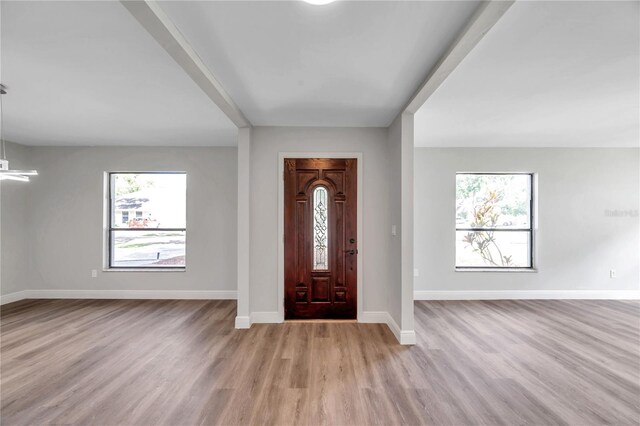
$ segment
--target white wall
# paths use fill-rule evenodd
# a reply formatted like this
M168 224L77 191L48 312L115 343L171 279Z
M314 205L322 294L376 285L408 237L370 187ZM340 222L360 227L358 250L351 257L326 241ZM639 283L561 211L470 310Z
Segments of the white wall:
M27 278L29 267L29 257L27 231L28 227L27 218L28 214L27 203L27 192L29 188L29 183L10 181L0 181L0 295L6 295L27 289ZM33 168L29 161L29 149L23 146L6 142L6 155L9 160L11 169L20 169Z
M640 207L640 149L555 149L551 148L529 149L415 148L415 266L421 275L415 278L415 289L419 298L438 297L438 292L532 291L553 296L555 291L581 291L583 296L590 291L640 291L640 219L637 212ZM535 262L538 273L455 272L455 175L456 171L517 171L538 173L538 215L536 237L537 256ZM606 210L629 211L629 216L607 216ZM616 269L618 278L609 279L609 269Z
M363 294L358 295L366 311L387 311L387 291L390 227L388 201L388 189L387 130L383 128L299 128L257 127L252 130L251 151L251 251L250 300L251 312L278 312L278 294L278 195L279 173L278 152L362 152L363 158L363 191L363 240L359 242L363 255L363 286Z
M235 323L236 328L249 328L251 324L250 312L250 273L251 261L250 257L251 237L250 233L251 225L251 212L250 208L251 198L251 164L250 160L251 148L251 128L238 128L237 169L237 244L236 248L237 254L237 313Z
M402 240L401 236L402 226L402 196L401 191L397 190L389 192L389 199L388 206L390 213L390 225L396 227L396 236L390 237L390 246L388 276L388 287L387 292L389 313L396 323L400 325L402 318ZM400 188L402 180L402 163L401 159L402 153L401 145L402 131L402 124L400 115L391 125L388 129L388 139L389 183L392 188Z
M231 148L211 147L207 148L55 147L32 147L30 151L30 166L37 167L39 174L28 186L28 232L21 231L23 238L31 241L29 252L31 262L27 287L33 290L116 290L151 291L148 296L153 297L153 291L178 291L221 292L222 297L236 294L237 149ZM103 187L105 171L154 171L159 170L187 171L187 268L185 272L103 272L103 220L104 194ZM98 278L91 278L91 269L98 269ZM3 228L10 224L3 216L2 221Z
M413 131L414 125L413 114L402 113L394 121L388 129L388 139L387 143L390 175L390 188L389 204L391 225L396 227L396 235L391 237L390 246L390 257L388 273L388 283L389 314L393 320L392 327L398 327L394 332L402 344L414 344L416 339L414 328L413 267L414 234L413 229L414 140Z

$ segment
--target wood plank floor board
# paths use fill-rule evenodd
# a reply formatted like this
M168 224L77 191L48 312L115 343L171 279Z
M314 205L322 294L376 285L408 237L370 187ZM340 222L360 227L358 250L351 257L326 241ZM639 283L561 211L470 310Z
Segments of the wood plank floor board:
M257 324L248 330L234 330L235 302L196 300L28 300L2 306L0 313L0 420L3 425L254 425L640 425L640 303L633 301L445 301L415 302L417 346L399 346L386 325L348 322L295 322L275 325Z

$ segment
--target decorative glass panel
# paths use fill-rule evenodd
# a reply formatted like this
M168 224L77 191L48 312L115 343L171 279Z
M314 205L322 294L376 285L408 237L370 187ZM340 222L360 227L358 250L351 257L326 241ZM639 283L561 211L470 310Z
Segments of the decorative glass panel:
M329 265L328 260L328 192L325 187L319 186L314 190L313 197L314 216L313 219L313 232L314 254L313 269L318 270L327 270Z

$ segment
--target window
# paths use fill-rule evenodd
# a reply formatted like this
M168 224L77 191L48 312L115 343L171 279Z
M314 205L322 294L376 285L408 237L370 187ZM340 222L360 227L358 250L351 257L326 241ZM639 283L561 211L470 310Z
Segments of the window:
M457 173L456 178L456 268L529 269L533 267L533 175L522 173L517 174L491 173L474 174L470 173Z
M182 172L142 172L138 173L109 173L108 178L109 192L108 267L113 268L184 268L186 264L186 174ZM131 217L130 212L135 212L135 217Z
M329 270L328 257L328 190L323 186L318 186L313 192L313 205L314 209L313 224L314 259L314 270Z

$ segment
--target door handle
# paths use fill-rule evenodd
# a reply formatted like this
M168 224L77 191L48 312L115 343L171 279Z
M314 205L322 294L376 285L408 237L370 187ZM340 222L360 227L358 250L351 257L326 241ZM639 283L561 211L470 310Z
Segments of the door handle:
M358 253L357 249L353 249L349 250L344 250L344 252L350 254L350 255L354 255Z

